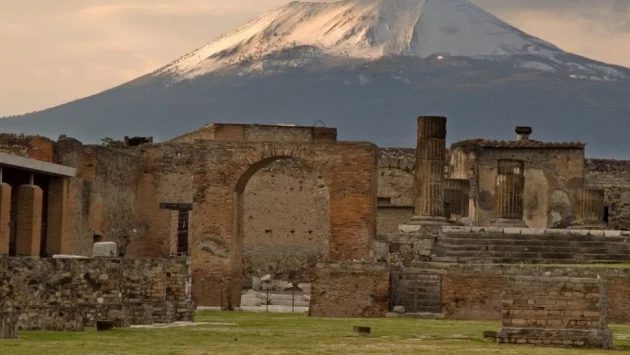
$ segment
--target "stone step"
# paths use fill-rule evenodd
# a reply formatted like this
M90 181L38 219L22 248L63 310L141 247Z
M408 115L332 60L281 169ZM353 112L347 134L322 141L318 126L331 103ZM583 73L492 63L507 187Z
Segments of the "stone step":
M569 264L567 265L576 264L618 264L627 263L629 260L566 260L544 259L516 260L509 258L508 259L502 258L489 258L467 257L452 257L434 257L432 261L446 263L478 264L512 264L516 263L527 264L542 265L551 264L556 265Z
M630 248L630 243L621 242L599 241L564 241L544 239L497 239L475 238L439 238L436 244L439 245L514 245L518 246L521 245L525 246L529 245L544 246L570 246L603 247L611 246L623 248Z
M483 251L475 250L471 251L453 250L440 250L438 247L436 251L433 255L440 256L452 256L475 257L498 257L520 259L558 259L595 260L630 260L630 254L619 255L604 253L584 253L580 254L572 253L536 252L518 251L503 252L497 251Z
M446 234L443 234L438 237L438 241L443 240L458 239L477 240L475 239L496 240L539 240L558 241L593 242L630 243L630 237L624 236L613 236L571 235L534 235L495 233L485 233L481 235L468 233L450 233Z
M447 253L451 251L492 252L510 253L529 252L533 252L554 253L582 255L583 254L604 254L625 256L626 255L630 255L630 249L626 248L610 247L575 247L569 246L557 247L553 247L534 245L521 246L499 245L440 245L435 245L432 251L435 255L438 252Z

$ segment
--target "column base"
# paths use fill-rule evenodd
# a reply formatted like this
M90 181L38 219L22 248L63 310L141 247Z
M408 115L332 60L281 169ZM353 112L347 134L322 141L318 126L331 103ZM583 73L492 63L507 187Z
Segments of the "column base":
M492 224L493 227L498 227L517 228L527 228L527 226L523 220L521 219L520 219L519 219L497 218Z

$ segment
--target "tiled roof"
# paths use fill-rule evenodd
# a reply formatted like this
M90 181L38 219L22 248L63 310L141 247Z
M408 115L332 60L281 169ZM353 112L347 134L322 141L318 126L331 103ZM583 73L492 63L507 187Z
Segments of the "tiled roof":
M451 149L462 147L469 147L474 146L488 148L511 148L534 149L556 148L557 149L583 149L586 144L579 142L544 142L532 140L503 141L484 139L469 139L464 141L455 142L451 145Z

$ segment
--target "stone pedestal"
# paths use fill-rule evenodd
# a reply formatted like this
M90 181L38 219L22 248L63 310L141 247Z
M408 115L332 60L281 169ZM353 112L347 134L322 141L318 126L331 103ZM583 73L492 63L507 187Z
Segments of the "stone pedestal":
M113 242L98 242L94 243L92 257L108 257L112 258L118 256L117 245Z
M40 187L33 185L21 185L18 189L17 218L16 249L17 256L40 256L41 242L41 229L43 201L43 192Z
M499 227L527 227L523 221L524 209L524 164L522 161L510 160L500 160L498 163L498 170L495 187L494 206L494 214L495 218L493 225Z
M605 191L597 189L580 189L578 192L578 199L579 203L573 208L573 212L575 219L573 224L568 228L573 229L587 229L591 230L606 229L607 227L603 220L605 205Z
M11 198L11 186L5 183L0 183L0 254L9 254L10 236L10 220Z
M411 225L441 225L448 224L448 220L444 216L444 171L446 156L446 148L445 144L447 119L443 117L419 117L418 122L418 138L416 152L415 186L414 215L409 223Z

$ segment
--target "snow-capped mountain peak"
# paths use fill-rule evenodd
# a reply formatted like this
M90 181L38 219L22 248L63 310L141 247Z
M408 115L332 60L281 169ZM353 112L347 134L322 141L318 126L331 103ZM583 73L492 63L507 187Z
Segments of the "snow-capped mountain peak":
M376 59L388 56L412 56L424 58L434 55L465 56L474 57L519 54L541 54L552 55L561 51L551 44L526 34L466 0L347 0L333 3L292 2L285 6L269 12L228 34L161 69L157 74L167 74L182 78L198 76L247 59L262 58L269 54L296 47L309 47L322 56L362 59Z

